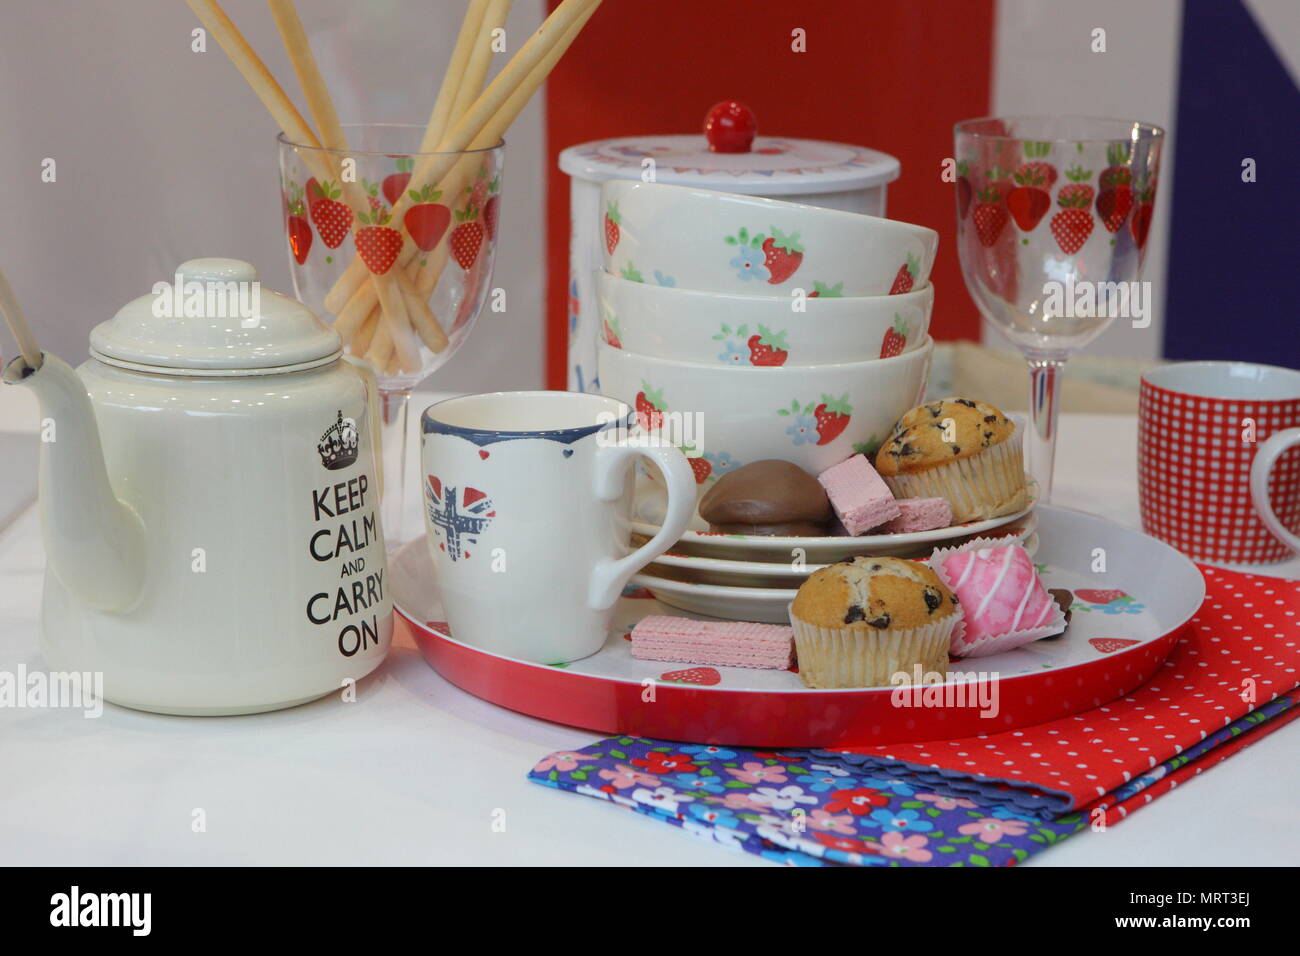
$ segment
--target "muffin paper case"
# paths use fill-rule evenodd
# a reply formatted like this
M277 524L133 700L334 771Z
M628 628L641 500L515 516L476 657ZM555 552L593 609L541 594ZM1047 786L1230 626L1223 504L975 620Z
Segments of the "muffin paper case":
M915 472L890 476L882 475L896 498L945 498L951 506L953 523L958 523L1008 514L1025 508L1028 494L1023 463L1023 425L1016 420L1014 433L1005 441L982 450L977 454L945 464Z
M1037 627L1009 631L1005 633L988 637L974 637L974 628L963 628L962 633L955 633L948 652L955 657L982 657L1010 650L1043 638L1061 634L1066 629L1066 620L1062 609L1052 600L1053 613L1048 623ZM1018 546L1024 547L1014 539L979 537L958 546L937 548L926 561L949 590L958 594L952 578L946 571L944 566L947 559L958 553ZM963 602L963 615L967 611ZM1033 577L1037 581L1036 570Z
M808 687L824 689L883 686L891 685L896 674L904 674L906 685L913 682L915 666L920 664L924 676L933 673L947 676L949 648L962 640L964 633L963 614L959 606L956 613L917 628L824 628L802 621L790 609L789 616L793 628L800 677Z

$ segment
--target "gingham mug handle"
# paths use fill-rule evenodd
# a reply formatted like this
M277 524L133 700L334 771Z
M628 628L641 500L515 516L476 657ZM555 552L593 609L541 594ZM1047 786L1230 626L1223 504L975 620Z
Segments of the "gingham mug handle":
M1270 474L1278 458L1292 447L1300 445L1300 428L1292 428L1275 433L1257 449L1250 471L1250 487L1253 506L1266 527L1281 541L1295 551L1300 552L1300 538L1286 528L1270 504L1268 490L1268 485Z

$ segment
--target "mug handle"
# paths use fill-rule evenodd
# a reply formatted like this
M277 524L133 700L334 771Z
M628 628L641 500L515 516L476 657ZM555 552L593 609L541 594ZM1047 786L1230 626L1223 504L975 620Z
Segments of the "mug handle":
M1300 428L1292 428L1275 433L1258 448L1251 465L1250 476L1250 491L1254 509L1267 528L1281 541L1295 551L1300 552L1300 538L1286 528L1271 506L1268 494L1268 483L1271 472L1278 458L1289 449L1300 444Z
M588 596L589 608L602 611L613 606L631 576L671 547L687 529L696 506L696 483L693 470L682 452L670 444L639 446L624 442L616 445L598 447L595 458L594 494L601 501L615 501L623 494L626 477L625 466L628 461L644 457L652 460L661 471L667 490L667 504L661 528L647 543L623 558L601 558L591 572Z

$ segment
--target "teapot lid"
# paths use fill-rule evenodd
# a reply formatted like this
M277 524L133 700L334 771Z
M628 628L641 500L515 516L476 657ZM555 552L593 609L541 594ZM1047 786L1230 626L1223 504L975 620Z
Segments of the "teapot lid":
M90 354L103 362L133 368L164 369L183 374L227 374L308 367L332 361L342 352L339 335L296 299L262 288L253 265L239 260L220 258L198 258L179 264L172 279L155 282L152 292L128 302L109 320L99 324L90 332Z

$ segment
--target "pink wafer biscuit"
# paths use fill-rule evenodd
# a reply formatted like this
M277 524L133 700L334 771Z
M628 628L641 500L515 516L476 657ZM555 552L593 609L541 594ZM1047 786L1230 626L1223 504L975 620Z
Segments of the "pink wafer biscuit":
M875 533L911 533L948 527L952 522L952 512L948 501L943 498L906 498L896 500L901 512L898 516L875 529Z
M787 669L793 661L794 649L792 627L746 622L708 622L665 615L653 615L642 619L631 631L632 657L639 659L770 669Z
M821 473L818 477L830 500L835 513L851 535L858 535L899 516L900 508L889 488L864 455L857 454Z

